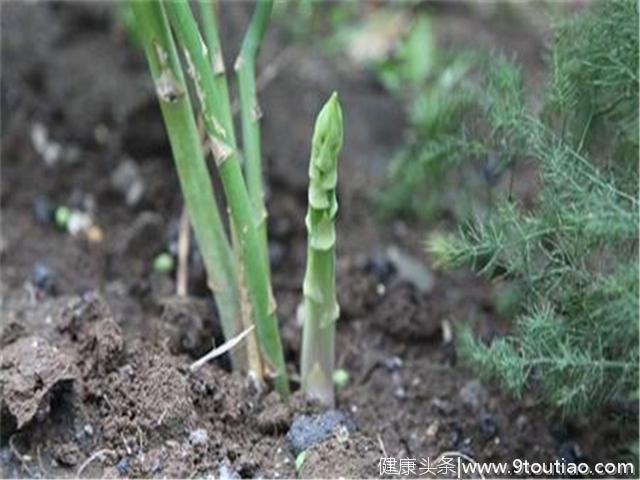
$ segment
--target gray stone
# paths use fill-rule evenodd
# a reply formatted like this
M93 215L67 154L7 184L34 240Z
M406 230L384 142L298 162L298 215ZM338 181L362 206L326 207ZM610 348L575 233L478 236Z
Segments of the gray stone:
M287 440L295 456L315 445L331 438L338 427L344 427L351 434L355 429L355 424L340 411L335 409L332 409L320 414L310 416L308 415L299 415L294 419L287 435Z
M208 440L208 432L204 429L201 428L191 431L189 435L189 442L193 445L200 445L205 444Z
M395 267L399 278L409 283L414 285L417 290L423 293L429 293L433 288L435 283L433 273L426 265L423 260L402 251L394 245L387 248L387 256Z

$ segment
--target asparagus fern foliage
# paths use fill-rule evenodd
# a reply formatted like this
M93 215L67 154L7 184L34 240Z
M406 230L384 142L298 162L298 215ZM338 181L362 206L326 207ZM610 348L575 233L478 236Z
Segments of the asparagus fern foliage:
M595 3L592 10L560 24L552 55L552 96L541 116L527 113L523 100L510 95L510 115L500 114L503 128L493 131L493 137L525 154L540 167L541 187L535 207L527 211L512 198L501 199L496 209L485 218L476 219L452 235L433 235L428 242L428 250L440 264L450 268L467 266L484 275L512 280L520 285L525 297L513 334L485 343L475 339L469 329L461 333L462 354L481 372L498 379L517 395L530 386L552 406L566 414L585 413L614 398L637 401L639 368L638 331L638 134L638 3L629 0Z

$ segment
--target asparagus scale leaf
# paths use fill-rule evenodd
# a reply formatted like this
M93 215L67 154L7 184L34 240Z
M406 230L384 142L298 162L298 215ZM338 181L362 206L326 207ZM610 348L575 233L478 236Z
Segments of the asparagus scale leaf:
M336 297L335 279L336 263L335 246L336 240L335 223L338 207L336 195L337 177L337 163L343 140L343 126L342 113L337 93L334 92L318 115L313 134L309 172L308 211L305 219L308 235L307 262L303 288L303 300L302 313L304 321L302 359L301 363L302 387L308 397L329 405L334 403L333 375L335 351L335 323L339 316L339 308Z

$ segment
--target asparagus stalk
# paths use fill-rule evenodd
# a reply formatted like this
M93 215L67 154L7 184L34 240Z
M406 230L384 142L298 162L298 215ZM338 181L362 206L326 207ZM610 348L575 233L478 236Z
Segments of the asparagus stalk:
M233 149L237 149L236 140L224 60L219 37L215 5L211 0L200 0L199 4L204 36L209 52L209 58L213 68L213 88L217 102L216 114L228 136L228 141ZM255 331L251 331L246 340L249 374L260 384L263 380L263 366ZM244 329L249 328L252 323L251 309L246 307L251 304L246 285L246 279L243 274L239 279L241 298L240 302L244 307L241 317ZM241 273L241 250L238 245L239 235L235 232L233 220L231 226L236 265ZM263 255L267 264L266 238Z
M307 396L328 405L334 405L334 392L332 380L335 352L335 323L339 316L339 308L336 297L335 280L336 259L335 254L335 219L338 208L336 196L337 174L337 159L342 146L343 136L342 113L337 94L334 92L317 117L313 135L309 170L308 211L305 220L308 234L306 271L303 286L303 340L301 365L302 387Z
M229 141L236 149L236 142L235 131L233 126L232 113L224 60L219 37L219 33L216 15L215 6L212 0L200 0L199 3L204 36L209 52L209 58L213 66L214 88L216 94L218 109L217 111L222 125L229 135Z
M188 71L194 81L211 147L220 175L234 230L238 236L241 256L240 277L245 279L265 363L274 372L276 388L282 396L287 396L289 390L282 347L278 329L275 301L271 289L269 275L261 246L253 208L241 170L238 151L230 140L232 134L224 126L212 73L212 66L209 60L207 48L199 33L195 20L187 1L174 1L163 2L170 21L183 48L188 65Z
M258 221L258 228L267 268L269 269L267 249L267 211L265 207L263 186L261 142L260 135L260 121L262 114L257 98L255 69L257 55L269 20L273 5L273 0L258 0L248 29L243 41L240 52L235 63L235 70L237 75L241 114L242 140L245 161L244 170L247 187Z
M204 158L192 108L182 71L168 24L160 3L134 0L129 3L135 15L137 32L141 39L155 86L185 201L207 272L209 287L214 295L226 339L234 338L242 331L240 323L240 308L237 276L232 260L232 252L215 201L209 174ZM247 361L239 349L232 354L234 368L243 369Z

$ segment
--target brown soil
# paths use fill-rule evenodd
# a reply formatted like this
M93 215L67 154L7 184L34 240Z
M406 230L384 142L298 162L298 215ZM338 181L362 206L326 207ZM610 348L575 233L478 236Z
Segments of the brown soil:
M42 3L37 5L10 3L2 7L2 222L2 319L0 381L2 392L1 466L4 477L190 477L194 476L295 477L295 460L285 436L295 415L318 410L296 395L285 405L271 392L257 392L251 382L227 372L225 359L191 374L187 366L222 335L196 258L191 267L190 298L176 298L173 277L151 273L151 259L166 247L180 215L181 200L161 120L143 59L128 43L110 4ZM611 415L565 423L546 414L529 393L518 400L479 380L457 361L455 347L442 332L447 323L475 318L481 332L501 331L503 322L493 309L491 286L460 275L445 275L423 266L429 288L420 288L376 259L392 245L412 262L422 264L421 240L429 227L402 223L376 224L369 201L391 155L403 140L403 110L369 75L340 58L329 60L307 45L292 44L288 63L261 94L264 117L264 151L269 177L269 222L274 258L274 283L289 369L297 370L301 332L295 319L304 265L304 218L307 163L312 122L320 104L331 90L339 88L345 111L346 141L341 162L338 278L342 313L337 336L338 366L351 374L347 387L338 393L338 407L357 424L357 432L336 437L309 450L298 474L304 477L377 477L380 456L434 458L444 451L458 450L480 461L552 461L565 451L591 462L616 459L616 446L633 437L635 425L622 428ZM45 196L55 204L95 206L95 219L104 231L104 240L95 243L60 231L50 222L38 221L33 208ZM136 206L128 206L109 180L112 173L126 159L135 162L146 189ZM35 123L46 125L49 137L64 146L57 165L46 166L30 139ZM235 46L247 15L247 5L226 6L225 39ZM275 28L270 31L262 56L267 64L289 41ZM533 72L539 67L538 37L516 44ZM470 12L455 9L442 16L465 40ZM36 286L33 271L38 262L54 273L52 284ZM481 20L483 40L498 42L487 20Z

